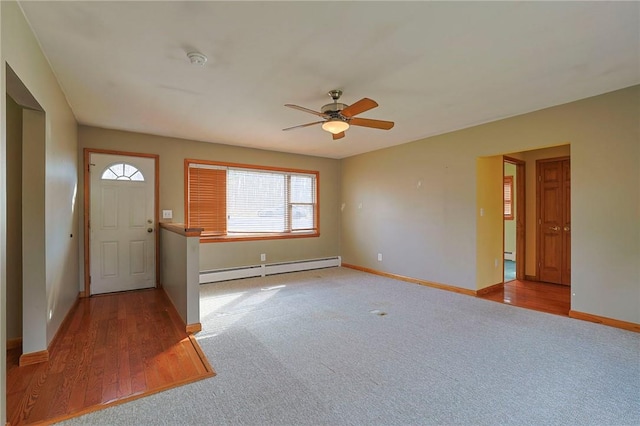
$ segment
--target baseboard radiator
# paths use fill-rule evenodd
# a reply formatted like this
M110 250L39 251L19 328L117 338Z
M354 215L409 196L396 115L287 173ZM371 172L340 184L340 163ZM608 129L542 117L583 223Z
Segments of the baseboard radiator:
M341 266L341 256L327 258L296 261L268 264L253 265L235 268L228 268L204 271L200 271L199 283L204 284L237 279L255 277L263 277L269 275L287 273Z

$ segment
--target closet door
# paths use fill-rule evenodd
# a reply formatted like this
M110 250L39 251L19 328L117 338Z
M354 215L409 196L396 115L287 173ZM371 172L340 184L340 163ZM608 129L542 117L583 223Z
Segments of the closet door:
M537 161L538 191L538 277L540 281L561 284L570 285L571 220L570 201L570 161L567 157L562 159L542 160Z

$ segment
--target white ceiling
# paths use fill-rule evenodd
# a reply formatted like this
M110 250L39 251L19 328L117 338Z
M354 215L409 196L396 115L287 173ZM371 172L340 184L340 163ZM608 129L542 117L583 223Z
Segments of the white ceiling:
M219 143L336 158L342 158L580 99L640 83L640 2L632 2L258 2L72 2L25 2L20 4L57 76L77 120L83 124ZM343 103L350 104L366 96L381 104L359 117L396 121L391 131L353 127L337 142L318 125L285 132L280 129L318 120L316 116L282 106L288 102L316 110L330 101L327 90L343 89ZM191 65L185 54L198 50L210 59L204 67Z

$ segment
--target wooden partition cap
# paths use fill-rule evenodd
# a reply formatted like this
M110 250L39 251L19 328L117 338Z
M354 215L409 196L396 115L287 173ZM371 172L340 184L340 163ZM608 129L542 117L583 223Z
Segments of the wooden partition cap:
M160 227L172 232L189 237L200 237L202 232L203 232L204 228L187 228L184 224L176 223L171 223L161 222Z

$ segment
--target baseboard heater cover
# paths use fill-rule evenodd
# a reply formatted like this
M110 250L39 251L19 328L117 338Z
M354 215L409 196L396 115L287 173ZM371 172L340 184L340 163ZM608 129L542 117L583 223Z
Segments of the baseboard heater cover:
M199 283L203 284L244 278L259 277L278 274L341 266L341 256L326 258L305 260L259 265L253 265L235 268L227 268L200 272Z
M214 282L224 281L236 279L264 276L262 265L253 265L255 266L250 266L238 268L230 268L207 271L201 271L199 277L199 283L204 284Z

